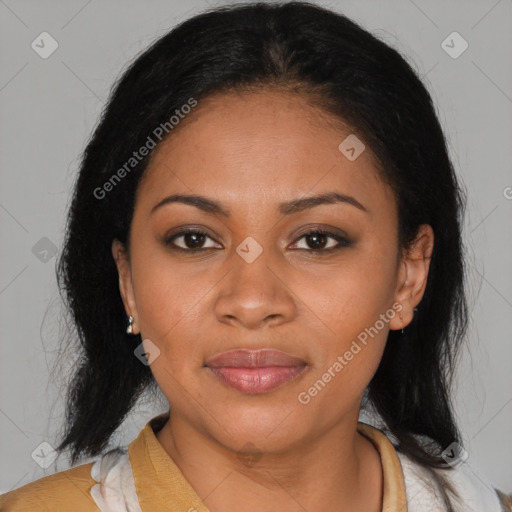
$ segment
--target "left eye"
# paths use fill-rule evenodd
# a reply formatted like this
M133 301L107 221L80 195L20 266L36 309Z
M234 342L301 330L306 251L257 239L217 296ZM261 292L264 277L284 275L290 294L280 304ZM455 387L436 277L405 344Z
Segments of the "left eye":
M352 244L345 238L333 233L321 230L313 230L315 231L310 231L302 235L298 240L309 240L312 247L307 247L304 249L313 252L327 252L331 250L335 250ZM328 238L335 242L329 247L325 248L328 243Z

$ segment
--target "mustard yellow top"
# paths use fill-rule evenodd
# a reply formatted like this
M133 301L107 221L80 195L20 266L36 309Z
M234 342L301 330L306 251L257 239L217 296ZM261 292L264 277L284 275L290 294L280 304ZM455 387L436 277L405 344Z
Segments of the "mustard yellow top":
M161 445L155 434L163 425L169 413L165 413L151 419L140 432L138 436L128 447L128 452L140 505L143 512L158 512L163 511L184 512L194 509L198 512L210 512L174 462ZM91 476L92 461L39 479L0 496L0 511L5 512L37 512L41 511L64 512L97 512L99 509L89 493L89 489L97 483ZM405 488L401 465L395 449L388 438L380 430L359 421L357 430L374 444L380 455L383 472L383 512L407 511Z

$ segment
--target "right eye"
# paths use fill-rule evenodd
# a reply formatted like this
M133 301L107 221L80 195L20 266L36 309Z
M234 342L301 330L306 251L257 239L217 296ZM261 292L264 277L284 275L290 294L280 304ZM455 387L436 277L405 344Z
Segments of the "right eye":
M164 239L164 245L168 246L172 249L188 252L198 252L213 248L215 247L200 247L208 237L211 240L208 234L200 230L192 229L186 229L173 234L173 235ZM175 241L182 238L182 245L178 245Z

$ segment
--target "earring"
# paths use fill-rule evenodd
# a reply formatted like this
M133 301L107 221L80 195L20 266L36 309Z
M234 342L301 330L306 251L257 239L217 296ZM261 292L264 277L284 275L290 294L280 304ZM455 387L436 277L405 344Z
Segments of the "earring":
M127 325L126 333L129 334L133 334L133 330L132 326L133 322L133 317L130 315L128 319L129 323L128 327Z
M400 319L403 323L403 318L400 310L399 315ZM418 310L418 309L416 306L414 309L414 312L417 312ZM404 332L404 328L401 329L401 334L405 333ZM414 313L413 314L414 316Z

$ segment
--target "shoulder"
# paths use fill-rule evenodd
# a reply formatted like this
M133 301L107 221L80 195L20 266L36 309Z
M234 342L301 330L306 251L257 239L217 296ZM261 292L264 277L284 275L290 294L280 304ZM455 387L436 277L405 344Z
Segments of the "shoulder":
M397 452L402 468L407 497L408 509L412 512L421 512L431 510L433 503L441 510L445 510L439 489L442 479L454 488L460 498L456 500L450 492L450 498L456 511L473 512L500 512L512 510L504 507L506 495L498 491L474 468L467 462L463 462L449 469L436 469L428 470L401 452Z
M92 462L46 476L25 485L0 496L0 511L5 512L15 511L20 512L60 512L69 511L71 504L73 512L87 512L92 511L97 512L98 508L89 493L90 488L96 483L91 475Z

